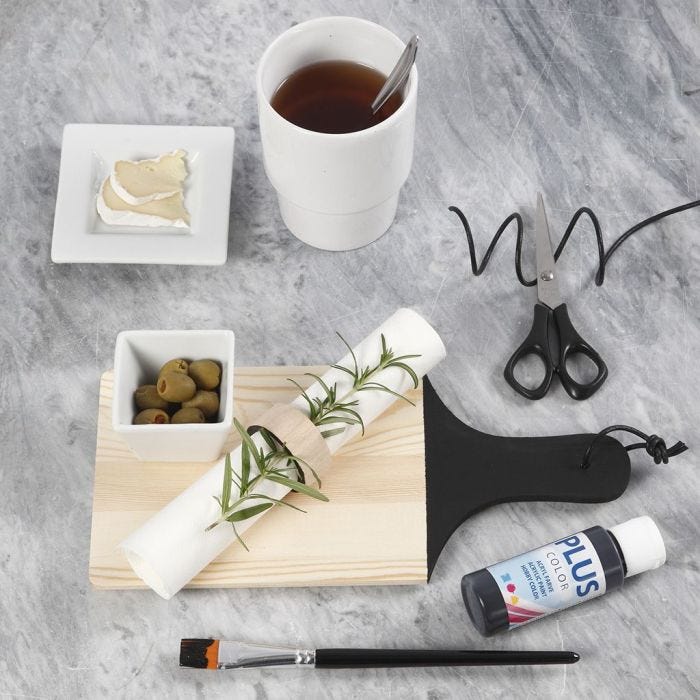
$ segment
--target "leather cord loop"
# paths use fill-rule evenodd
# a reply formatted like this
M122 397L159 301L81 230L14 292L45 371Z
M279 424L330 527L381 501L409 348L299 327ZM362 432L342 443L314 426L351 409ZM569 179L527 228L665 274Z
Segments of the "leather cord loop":
M622 425L614 425L601 430L598 434L594 436L585 453L581 465L581 469L587 469L590 465L590 458L591 452L596 442L603 436L616 431L623 431L628 432L642 438L644 442L624 446L627 451L644 448L657 465L661 463L668 464L669 458L680 454L689 448L680 440L668 448L664 440L656 434L648 435L633 427Z

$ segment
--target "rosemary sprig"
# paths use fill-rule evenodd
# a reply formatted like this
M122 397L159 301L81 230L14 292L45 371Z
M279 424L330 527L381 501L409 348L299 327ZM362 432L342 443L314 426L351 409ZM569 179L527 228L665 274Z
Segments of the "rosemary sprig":
M287 502L255 492L255 487L264 480L281 484L292 490L328 502L328 498L317 489L303 482L302 464L307 464L278 442L270 432L262 428L260 434L269 449L258 448L246 430L236 418L234 424L242 439L240 474L238 478L232 469L230 454L226 454L221 498L215 498L221 507L221 516L207 527L206 532L226 521L231 522L236 537L246 549L248 549L236 530L235 523L258 515L274 505L279 504L304 512L303 510ZM253 463L257 469L257 474L251 477ZM237 491L236 498L232 500L233 485ZM320 482L314 473L320 488Z
M409 399L377 381L371 381L374 376L384 370L393 367L403 370L410 376L414 389L419 385L419 379L416 373L405 361L421 356L415 354L396 356L393 351L387 344L385 336L381 333L381 351L379 360L375 366L360 367L353 349L340 333L336 334L348 349L352 360L352 367L335 364L331 366L349 375L352 380L352 387L343 397L337 398L337 383L330 387L316 374L306 373L318 382L324 392L324 397L311 399L306 391L295 381L289 378L300 390L309 407L309 417L314 424L320 426L336 423L343 423L347 425L359 425L364 436L365 426L362 417L354 408L360 402L347 400L354 392L375 390L387 392L412 404ZM339 427L334 429L322 430L321 434L325 438L344 432L345 428Z
M341 365L331 365L336 369L346 372L353 378L353 390L358 391L373 389L387 391L401 398L406 398L394 392L387 387L378 383L368 381L373 375L390 367L397 367L408 373L412 380L414 389L418 387L419 379L415 371L404 361L420 357L420 355L411 354L396 357L392 349L388 347L385 336L381 333L381 353L379 361L374 367L359 368L357 359L352 348L338 332L338 336L348 349L353 361L353 369L347 368Z
M236 477L231 466L230 454L226 455L221 498L216 498L221 508L221 516L207 527L207 531L226 521L231 523L238 541L248 549L236 530L235 523L251 518L279 504L304 512L303 510L285 501L272 498L255 492L255 487L265 480L283 485L294 491L324 501L329 500L321 491L305 483L303 466L310 470L320 490L321 482L313 468L278 442L271 433L263 428L259 431L268 449L258 448L244 427L234 418L234 424L242 439L240 477ZM380 357L376 365L361 367L352 348L341 334L336 333L351 354L352 367L335 364L331 366L353 378L351 388L339 398L337 382L330 386L318 375L307 373L322 388L323 396L311 398L306 390L295 380L289 379L300 391L308 406L310 420L319 428L334 424L338 427L321 429L321 434L325 439L342 433L350 426L359 425L364 436L364 421L357 410L358 400L349 400L353 393L363 391L383 391L414 405L408 398L375 380L377 374L391 367L404 371L410 377L414 389L418 387L419 377L406 361L421 356L413 354L396 356L382 333ZM234 501L232 494L234 485L238 493ZM251 478L252 464L258 472Z

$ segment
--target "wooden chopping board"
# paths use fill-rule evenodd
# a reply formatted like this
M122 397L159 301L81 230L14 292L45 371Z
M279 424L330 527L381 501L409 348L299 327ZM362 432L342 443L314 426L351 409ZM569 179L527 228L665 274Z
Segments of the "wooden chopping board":
M415 406L399 400L367 429L365 436L349 442L334 456L323 482L323 490L331 502L325 503L292 493L287 499L308 512L300 513L289 508L275 507L243 535L250 552L235 542L189 583L190 587L209 588L232 587L417 584L427 582L425 443L423 421L423 395L421 386L408 394ZM90 583L102 589L145 588L116 547L128 535L208 470L214 463L168 463L139 461L111 428L113 371L102 374L100 389L89 572ZM235 369L235 415L246 426L274 402L291 402L299 392L286 378L291 377L307 388L313 381L305 372L323 373L327 367L257 367ZM227 448L233 449L240 440L232 433Z

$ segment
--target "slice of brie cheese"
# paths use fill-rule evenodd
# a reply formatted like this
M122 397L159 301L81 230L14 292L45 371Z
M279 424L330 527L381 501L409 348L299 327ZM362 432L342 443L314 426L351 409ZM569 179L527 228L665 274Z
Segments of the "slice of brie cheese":
M170 197L183 191L183 184L187 174L185 160L186 152L180 149L153 159L147 159L138 161L122 160L117 161L110 176L110 183L113 190L119 198L130 204L138 205Z
M109 225L142 226L149 227L168 226L185 228L189 226L189 215L184 206L183 195L181 191L167 197L136 205L130 203L118 196L111 185L111 178L107 178L104 182L97 197L97 211L104 222Z

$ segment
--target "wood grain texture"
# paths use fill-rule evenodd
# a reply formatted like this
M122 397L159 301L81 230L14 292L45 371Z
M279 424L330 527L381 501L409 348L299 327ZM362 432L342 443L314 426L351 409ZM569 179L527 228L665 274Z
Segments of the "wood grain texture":
M313 482L314 478L322 479L327 469L331 465L332 456L327 443L321 432L323 428L319 428L310 420L309 416L290 404L276 403L255 419L255 425L247 425L249 433L253 428L265 428L292 454L299 458L298 465L304 470L308 484Z
M421 388L408 394L415 406L399 401L367 428L365 436L351 441L337 453L323 478L323 490L331 502L323 503L293 493L288 496L289 501L306 510L306 514L278 506L244 534L250 553L236 542L191 581L190 587L210 588L225 587L302 586L425 583L427 569L425 472L422 394ZM145 588L116 547L121 541L211 467L211 463L174 463L140 462L111 429L113 374L110 370L101 376L89 572L91 584L104 589ZM236 417L247 425L274 403L292 401L299 391L285 378L290 377L307 387L312 381L304 372L324 373L325 367L237 368L235 377ZM227 447L234 448L239 440L232 433Z

